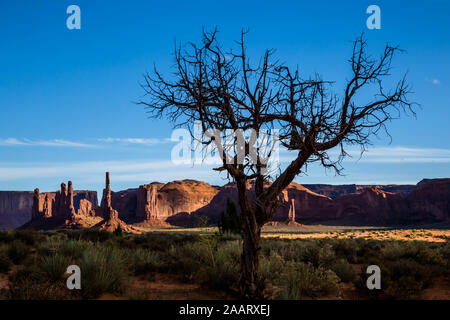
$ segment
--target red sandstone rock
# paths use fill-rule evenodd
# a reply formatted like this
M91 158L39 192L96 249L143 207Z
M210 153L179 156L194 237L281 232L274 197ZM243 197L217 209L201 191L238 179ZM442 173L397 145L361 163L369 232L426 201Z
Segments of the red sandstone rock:
M192 180L184 180L180 181L174 181L166 184L156 183L140 186L138 190L136 199L137 203L135 216L138 221L142 222L154 220L178 222L182 223L184 221L189 220L191 214L201 208L209 204L211 200L218 192L217 188L203 182Z
M448 177L443 179L425 179L418 183L416 188L408 195L407 199L412 216L416 219L420 219L424 218L439 221L450 221L450 180Z
M95 216L95 210L94 210L92 202L86 199L81 199L79 203L79 208L77 212L78 215L87 216Z
M169 182L168 184L154 183L142 186L138 189L131 189L118 192L112 192L108 183L101 203L111 203L98 209L96 192L84 191L74 191L70 182L68 190L64 183L57 193L39 193L39 198L30 192L15 193L9 192L0 192L0 229L4 221L12 221L8 212L22 212L24 206L28 206L28 213L17 216L28 220L33 210L33 216L60 219L74 226L85 226L84 218L96 212L98 216L105 217L104 228L110 229L117 225L116 218L131 223L138 223L143 226L168 226L168 224L185 225L192 225L193 219L196 215L207 215L213 223L220 219L220 213L225 209L228 198L234 199L238 204L235 185L231 183L219 188L202 182L191 180ZM314 222L329 220L351 220L356 223L371 224L409 223L424 221L450 221L450 179L423 180L406 198L399 195L408 192L410 186L382 186L384 191L379 188L371 188L355 186L355 193L332 198L312 191L297 183L291 183L283 192L280 205L274 216L274 222L285 223ZM386 192L387 190L399 190L400 194ZM253 201L254 195L251 191L249 196ZM252 183L248 183L248 188L252 190ZM73 216L72 206L77 214ZM33 207L33 197L37 201ZM2 213L7 209L7 217ZM95 201L89 201L95 196Z
M402 196L397 194L383 191L376 188L367 188L364 192L360 193L345 195L340 197L335 200L335 205L336 219L350 218L356 222L367 224L385 224L400 223L407 220L408 209L406 201Z
M107 230L105 231L113 232L120 226L123 232L129 233L140 234L141 232L135 228L128 225L118 217L118 211L113 208L111 200L112 198L111 193L109 172L106 172L106 184L105 188L103 192L102 205L99 210L102 214L104 219L101 223L95 226L102 230Z

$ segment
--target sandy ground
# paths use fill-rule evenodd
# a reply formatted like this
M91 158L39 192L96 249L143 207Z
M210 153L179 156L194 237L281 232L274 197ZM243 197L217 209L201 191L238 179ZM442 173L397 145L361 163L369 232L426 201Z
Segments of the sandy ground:
M218 291L202 288L200 285L191 283L185 283L181 281L178 276L169 274L152 273L138 277L133 277L130 282L130 288L125 292L123 296L118 296L110 294L105 294L100 297L99 300L118 300L127 299L150 300L163 300L167 299L174 300L223 300L234 299L231 295L222 291Z

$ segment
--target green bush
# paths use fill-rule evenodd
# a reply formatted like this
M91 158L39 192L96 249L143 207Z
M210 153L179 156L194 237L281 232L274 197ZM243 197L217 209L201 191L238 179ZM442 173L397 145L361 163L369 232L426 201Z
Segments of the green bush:
M10 245L8 251L8 256L14 264L18 264L20 263L28 256L29 252L29 248L26 244L19 240L14 240Z
M240 241L230 241L220 245L220 246L215 253L215 266L207 268L206 279L202 282L213 288L228 289L237 283L239 274L242 249Z
M12 264L6 253L0 251L0 273L7 273L10 269Z
M68 257L58 253L57 254L46 256L41 256L39 266L45 273L51 281L57 281L61 279L63 275L66 271L68 266L71 265L71 259Z
M352 282L355 276L355 273L352 267L347 261L343 259L339 259L332 264L330 269L339 277L342 282Z
M417 299L422 291L424 289L428 287L432 284L433 272L430 268L411 259L399 259L401 260L394 261L387 264L389 271L389 277L392 282L391 286L389 289L389 294L396 299Z
M228 232L236 234L241 234L241 230L242 220L236 202L228 197L227 202L226 210L221 213L221 219L219 223L219 228L221 233L225 233Z
M13 241L14 239L14 235L13 231L0 231L0 243L9 243Z
M130 267L129 267L132 272L137 275L142 274L149 272L154 272L159 271L163 268L164 264L163 258L161 253L153 251L137 248L139 249L128 250L126 259L127 263Z
M106 292L120 294L124 289L126 284L127 272L124 257L121 251L115 248L99 246L98 245L87 248L83 254L79 265L82 273L81 284L81 292L84 299L95 298Z
M333 271L320 268L316 268L311 264L290 262L286 264L280 276L280 282L282 289L278 296L279 299L287 300L312 299L325 296L334 292L338 287L339 278L337 276Z
M43 235L40 233L35 231L25 230L15 230L14 233L14 238L21 241L27 245L29 246L33 246L42 239Z
M261 255L259 264L259 268L258 272L262 279L272 281L278 277L280 270L283 270L285 263L285 261L277 252L273 251L268 256L264 255Z
M83 229L81 230L73 230L68 232L66 231L67 236L71 239L80 240L84 240L94 242L103 242L108 240L114 237L112 233L105 230L91 229Z
M332 243L333 249L337 257L345 259L349 262L352 263L356 263L357 261L357 254L359 250L360 246L359 245L359 241L348 239L337 239L339 240L334 240Z
M124 233L120 225L120 223L114 231L113 234L118 237L123 237Z
M15 300L60 300L73 299L78 297L76 290L71 291L67 289L62 281L58 283L48 281L44 273L40 269L34 266L19 269L10 276L10 284L5 298Z

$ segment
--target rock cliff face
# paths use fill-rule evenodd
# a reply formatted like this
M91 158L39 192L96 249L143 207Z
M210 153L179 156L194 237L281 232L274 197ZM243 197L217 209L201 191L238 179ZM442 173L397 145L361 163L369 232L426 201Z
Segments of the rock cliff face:
M127 222L140 222L149 224L160 221L176 224L182 224L187 223L190 218L192 213L209 204L210 200L218 193L218 188L203 182L192 180L183 180L181 181L175 181L164 184L156 182L146 185L142 185L137 189L130 189L125 191L113 193L112 200L112 204L119 212L119 217Z
M33 192L29 191L0 191L0 229L11 229L16 228L25 223L31 219L33 200Z
M111 222L105 228L117 228L117 221L125 229L129 223L139 223L143 226L157 226L174 225L187 226L195 224L195 216L206 215L211 223L218 223L222 210L225 210L228 198L238 201L235 184L231 183L218 187L200 181L190 180L173 181L166 184L155 182L150 184L142 185L138 188L115 192L110 189L108 176L101 207L97 206L97 193L93 191L74 191L71 183L61 185L61 190L55 193L25 192L0 192L0 228L15 228L32 219L44 219L52 217L57 220L65 220L75 227L84 227L85 217L90 217ZM339 221L347 223L381 225L402 223L406 224L425 221L450 221L450 179L422 180L411 192L411 186L394 185L386 186L367 186L349 185L341 186L319 185L302 185L293 182L284 190L280 198L280 204L273 217L274 222L291 224L308 222ZM253 185L249 182L250 198L254 199Z
M319 194L324 195L333 199L337 198L344 195L356 193L363 193L366 189L375 188L388 192L395 193L399 194L403 196L406 196L417 186L413 185L358 185L354 184L344 185L315 184L314 184L303 184L303 186L312 191Z
M449 177L444 179L425 179L418 183L416 188L408 195L407 199L411 213L418 219L422 217L433 220L446 221L450 221L450 181Z
M36 197L35 192L27 191L0 191L0 229L12 229L17 228L31 221L32 217L36 217L48 218L54 215L58 216L61 211L59 211L61 203L61 190L54 192L39 193L38 188L39 198ZM83 213L86 209L86 201L88 201L94 210L98 206L97 191L73 190L73 206L76 212L82 208ZM33 208L33 203L36 203L36 208ZM68 193L67 187L65 192ZM56 200L58 196L58 201Z
M335 213L335 219L345 219L356 223L380 225L383 224L393 224L402 223L408 221L408 209L406 201L401 195L384 191L376 188L367 188L362 193L348 194L335 199L333 206L333 210Z
M278 222L299 222L342 221L358 224L372 224L376 225L419 222L424 220L445 221L449 220L450 179L422 181L417 187L406 185L371 186L347 185L340 186L322 185L306 185L311 188L293 182L283 191L280 205L274 214L273 221ZM210 222L215 223L219 221L221 213L226 207L228 197L238 202L236 187L232 182L221 187L215 187L202 182L190 180L184 180L163 184L157 182L134 189L113 193L112 200L113 206L118 209L120 218L128 222L162 221L175 225L193 225L195 215L203 215L208 216ZM252 184L249 182L250 198L253 199Z
M289 204L292 199L295 209L295 213L296 221L302 221L314 219L321 220L335 219L335 213L333 209L333 200L329 197L313 192L302 185L295 183L291 183L283 192L283 202L274 215L274 220L279 221L284 221L288 219L289 215Z
M112 205L119 213L120 218L128 223L132 223L137 221L136 217L137 201L137 193L138 189L130 189L122 191L116 192L111 192L111 201Z

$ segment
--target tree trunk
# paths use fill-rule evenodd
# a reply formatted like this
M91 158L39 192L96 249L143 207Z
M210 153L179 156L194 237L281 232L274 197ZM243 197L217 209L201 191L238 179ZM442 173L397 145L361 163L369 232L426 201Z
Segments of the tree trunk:
M252 208L249 198L245 180L241 181L237 181L237 185L239 196L239 201L241 210L242 222L242 226L243 248L241 262L241 272L239 282L239 289L244 298L253 299L261 298L261 287L259 284L258 274L257 274L259 262L260 241L261 227L257 220L254 208Z
M243 247L241 265L241 272L239 285L241 294L246 298L253 299L261 298L261 287L259 281L258 274L260 243L260 237L261 227L251 221L253 219L244 219L244 226L245 230L243 233Z

